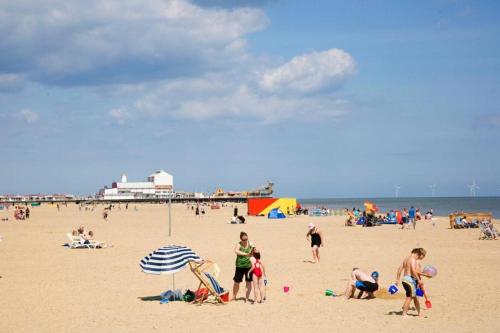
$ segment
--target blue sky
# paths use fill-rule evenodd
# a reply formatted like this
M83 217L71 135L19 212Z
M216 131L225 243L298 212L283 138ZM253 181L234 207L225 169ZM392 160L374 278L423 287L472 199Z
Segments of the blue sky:
M173 174L176 189L212 192L218 185L228 189L248 189L270 180L275 181L277 194L304 197L393 196L395 183L401 186L400 196L430 196L429 184L437 184L437 195L466 195L473 179L480 185L479 195L499 195L500 91L500 5L495 1L380 1L194 0L170 0L44 1L24 0L0 3L0 133L1 140L0 193L91 193L119 178L125 171L131 180L141 180L154 170L163 169Z

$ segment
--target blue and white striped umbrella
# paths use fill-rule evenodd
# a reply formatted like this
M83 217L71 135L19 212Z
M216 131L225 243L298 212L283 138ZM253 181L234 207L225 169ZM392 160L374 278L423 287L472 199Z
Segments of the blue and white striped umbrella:
M143 272L151 274L173 274L182 270L190 260L199 261L203 260L192 250L184 246L171 245L164 247L158 249L142 259L140 263Z

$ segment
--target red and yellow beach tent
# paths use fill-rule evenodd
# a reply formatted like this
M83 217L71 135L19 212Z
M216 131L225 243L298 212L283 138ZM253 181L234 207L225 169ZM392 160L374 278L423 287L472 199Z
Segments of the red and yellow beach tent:
M248 211L248 215L257 216L266 216L273 208L278 208L282 211L287 215L290 215L295 213L297 206L297 202L296 198L248 198L247 205Z

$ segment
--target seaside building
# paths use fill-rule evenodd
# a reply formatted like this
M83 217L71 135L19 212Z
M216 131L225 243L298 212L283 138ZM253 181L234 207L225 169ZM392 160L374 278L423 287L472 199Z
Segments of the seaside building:
M77 196L70 194L36 194L14 195L7 194L5 195L0 195L0 202L28 202L47 201L56 202L60 201L75 200Z
M148 176L145 182L129 182L127 178L126 174L122 174L121 181L119 182L113 182L110 188L105 187L99 191L97 197L106 200L121 200L144 199L167 198L173 195L173 176L162 170L159 170Z

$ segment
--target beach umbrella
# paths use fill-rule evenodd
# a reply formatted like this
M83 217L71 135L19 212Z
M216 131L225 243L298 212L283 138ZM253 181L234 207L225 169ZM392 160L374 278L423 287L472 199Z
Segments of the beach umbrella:
M365 201L364 203L365 209L367 212L368 213L374 213L379 211L379 209L377 205L372 202L368 201Z
M140 267L144 273L160 275L163 274L174 274L184 269L188 262L191 260L198 262L202 260L192 249L184 246L172 245L160 248L154 251L145 257L140 262ZM173 288L175 288L175 278L173 275Z

